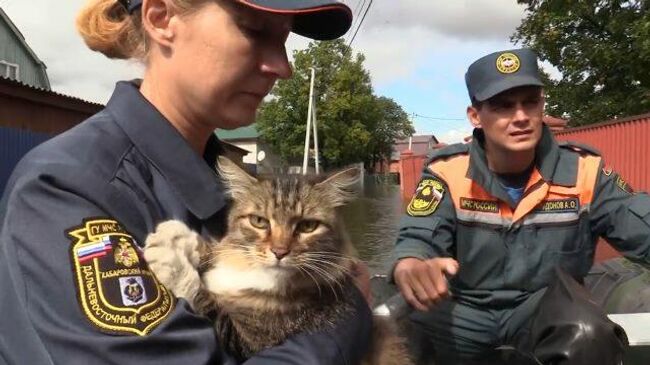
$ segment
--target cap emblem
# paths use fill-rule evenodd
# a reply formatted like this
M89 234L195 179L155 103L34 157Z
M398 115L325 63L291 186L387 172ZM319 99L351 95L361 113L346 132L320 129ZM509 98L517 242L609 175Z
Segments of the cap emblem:
M518 56L512 53L503 53L497 58L496 62L496 66L499 72L506 74L511 74L517 72L520 68L521 62Z

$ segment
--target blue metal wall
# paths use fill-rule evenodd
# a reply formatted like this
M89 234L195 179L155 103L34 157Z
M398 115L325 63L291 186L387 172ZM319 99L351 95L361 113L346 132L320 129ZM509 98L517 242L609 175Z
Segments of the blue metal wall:
M3 127L0 126L0 197L4 190L6 183L18 161L30 150L37 145L52 137L51 135L41 133L37 133L19 129Z

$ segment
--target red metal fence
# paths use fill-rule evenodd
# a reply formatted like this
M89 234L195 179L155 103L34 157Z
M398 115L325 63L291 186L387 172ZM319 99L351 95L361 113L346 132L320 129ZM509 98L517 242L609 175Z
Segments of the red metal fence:
M590 145L600 151L606 164L620 174L635 190L650 191L650 113L642 115L576 128L568 129L555 134L557 139L563 141L574 141Z
M575 128L568 129L555 134L557 139L561 141L574 141L586 144L596 148L600 151L606 164L620 174L630 185L635 191L650 191L650 113L647 114ZM596 261L614 257L619 255L615 250L602 240L596 251Z

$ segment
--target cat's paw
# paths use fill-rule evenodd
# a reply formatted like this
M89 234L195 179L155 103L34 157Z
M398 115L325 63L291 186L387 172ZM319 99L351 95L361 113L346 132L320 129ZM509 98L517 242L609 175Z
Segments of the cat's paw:
M192 231L183 222L171 220L159 224L155 231L148 236L145 242L144 256L151 270L162 284L178 297L186 298L191 304L198 293L201 284L200 277L197 269L199 264L200 258L199 248L200 238L198 234Z

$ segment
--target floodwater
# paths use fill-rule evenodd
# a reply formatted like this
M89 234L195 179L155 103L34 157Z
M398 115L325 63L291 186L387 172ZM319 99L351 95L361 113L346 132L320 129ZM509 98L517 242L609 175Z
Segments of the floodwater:
M347 230L358 251L360 258L367 262L372 274L382 274L386 272L390 254L395 242L399 221L404 210L399 185L390 184L386 182L378 182L371 176L367 176L365 180L363 190L357 199L344 208L343 213Z

